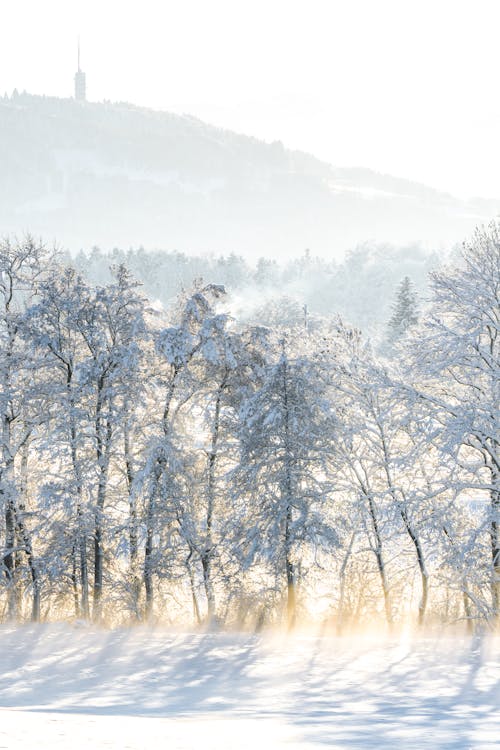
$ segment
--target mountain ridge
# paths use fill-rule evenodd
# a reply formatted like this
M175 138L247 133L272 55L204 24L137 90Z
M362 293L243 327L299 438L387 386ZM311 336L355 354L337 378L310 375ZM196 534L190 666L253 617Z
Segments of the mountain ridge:
M21 94L0 100L0 231L4 233L30 231L49 240L53 237L73 251L89 246L139 246L198 252L240 253L248 257L297 255L309 247L315 254L340 257L349 248L368 239L400 243L419 241L431 248L456 243L471 233L476 224L489 222L498 211L498 202L486 199L463 200L420 183L358 167L335 167L303 151L286 149L280 141L269 143L205 123L196 117L153 110L123 102L83 103L68 99Z

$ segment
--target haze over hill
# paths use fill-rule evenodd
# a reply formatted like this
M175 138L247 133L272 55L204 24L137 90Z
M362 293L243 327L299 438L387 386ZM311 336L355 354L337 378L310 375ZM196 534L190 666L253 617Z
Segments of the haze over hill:
M280 142L270 144L210 126L194 118L138 108L128 104L92 103L20 94L0 100L0 230L2 234L29 231L49 241L54 240L73 251L99 244L102 248L140 246L196 252L240 253L250 257L299 255L308 247L315 254L340 258L348 248L369 239L397 243L419 241L429 248L448 246L469 236L476 225L489 222L499 211L496 200L463 201L427 187L364 169L335 168L302 152L286 150Z

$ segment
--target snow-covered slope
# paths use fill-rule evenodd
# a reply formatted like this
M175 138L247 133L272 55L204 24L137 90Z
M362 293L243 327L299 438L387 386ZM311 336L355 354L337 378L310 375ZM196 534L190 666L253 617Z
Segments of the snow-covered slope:
M205 750L297 748L380 748L482 750L497 748L500 731L500 668L498 638L388 639L373 636L344 639L314 636L273 637L215 633L180 634L142 629L106 631L60 625L0 629L0 748L116 748L134 750L165 747L170 750L201 747Z
M250 256L302 254L306 247L314 254L339 257L348 248L367 239L405 243L416 240L430 246L459 241L470 234L476 224L490 221L499 210L496 201L464 202L421 185L363 169L337 169L303 153L286 150L280 142L269 144L204 124L197 119L137 108L127 104L87 103L26 95L0 100L0 233L29 231L77 250L81 247L147 246L198 252L236 252Z

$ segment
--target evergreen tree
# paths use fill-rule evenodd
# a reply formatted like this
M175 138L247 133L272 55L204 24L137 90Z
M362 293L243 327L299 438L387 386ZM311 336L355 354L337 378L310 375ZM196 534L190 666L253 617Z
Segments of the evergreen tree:
M388 323L388 327L387 338L392 345L403 336L404 336L410 327L417 324L419 316L417 296L409 277L405 276L400 285L397 292L396 299L392 306L392 315Z

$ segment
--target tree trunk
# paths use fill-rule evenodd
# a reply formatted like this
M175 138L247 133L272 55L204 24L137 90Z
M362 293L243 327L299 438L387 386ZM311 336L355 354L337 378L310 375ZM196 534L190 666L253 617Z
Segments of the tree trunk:
M407 532L410 537L415 548L421 579L422 594L419 604L418 623L419 627L423 626L427 607L428 597L428 575L426 569L424 556L420 540L412 526L403 507L400 506L400 512Z
M491 587L492 609L493 619L498 619L500 616L500 550L499 529L499 525L497 521L492 521L491 526L492 567L492 580ZM495 501L493 513L499 513L499 502Z
M344 557L339 574L340 586L338 611L337 614L336 631L337 635L341 635L342 633L344 622L344 612L345 590L345 575L349 559L351 555L356 535L356 531L354 531L351 536L347 551Z
M89 594L89 580L88 571L87 548L87 536L84 529L83 509L80 503L77 509L78 535L79 565L80 569L81 595L81 614L85 619L89 619L90 615Z
M147 622L151 619L153 612L154 597L153 580L153 565L154 537L156 509L156 497L159 490L159 485L164 468L162 460L158 459L155 469L155 473L154 480L147 507L146 524L146 535L144 559L144 575L145 597L145 618Z
M154 596L152 579L153 573L153 564L152 560L153 546L153 521L154 505L151 501L148 507L148 515L146 536L145 551L144 574L145 596L145 618L147 622L151 619L153 611Z
M392 478L391 472L389 468L390 464L390 458L385 436L382 426L377 419L378 428L381 438L384 460L384 468L390 494L400 513L406 530L415 548L418 566L420 572L422 591L418 612L418 625L422 626L424 622L428 598L428 578L422 546L419 538L415 530L410 523L406 509L398 497Z
M291 558L292 552L292 538L291 534L292 516L292 509L290 500L287 506L285 524L284 542L285 550L285 570L287 586L287 621L288 629L291 630L294 628L296 620L296 573L295 566ZM286 497L290 498L289 491L291 494L291 480L289 477L286 483L288 488Z
M500 473L495 469L491 471L492 489L490 493L491 515L491 532L492 575L491 590L493 621L500 621Z
M193 611L197 625L201 625L201 615L197 597L196 592L195 579L193 571L191 564L191 560L193 553L193 549L191 549L185 563L187 569L190 582L190 587L193 607Z
M138 563L138 527L136 501L134 487L134 475L133 464L130 449L130 429L128 411L125 416L124 431L124 451L126 478L129 502L129 555L130 577L132 592L132 604L136 619L140 619L139 606L140 590L141 584L137 569Z
M296 588L295 565L287 558L286 563L287 591L287 617L288 629L291 630L295 626L296 616Z
M5 522L6 534L5 549L3 559L3 564L7 581L8 591L8 605L7 616L9 620L15 620L17 616L17 610L16 605L17 601L15 587L16 582L15 577L15 555L16 533L16 518L14 501L9 495L9 491L7 491L7 495L5 511Z
M3 558L3 563L8 589L8 601L7 616L9 620L15 620L18 614L17 609L16 582L16 513L15 500L13 496L14 487L13 468L13 460L10 454L10 423L4 419L4 443L3 447L4 469L1 476L0 493L3 497L5 512L5 546Z
M17 511L17 527L16 532L18 539L18 548L23 550L27 559L32 585L32 598L31 621L36 622L40 621L40 607L41 585L38 570L33 552L31 535L25 523L25 518L28 490L28 469L29 441L23 443L21 458L20 477L19 507Z
M5 306L2 312L5 316L7 340L2 351L3 365L3 381L0 387L5 399L2 415L2 437L1 454L2 466L0 472L0 495L5 515L5 546L3 556L3 563L8 589L7 616L9 620L15 620L17 616L16 575L16 508L14 474L14 455L12 449L11 413L9 411L12 371L12 356L14 351L16 335L16 327L9 315L10 306L13 296L13 285L14 277L8 273L5 278L1 279L7 283L6 293L4 290L4 302Z
M75 617L81 617L81 611L78 587L77 564L78 557L77 554L76 544L74 543L72 547L71 554L72 566L71 577L71 581L73 594L73 598L75 613Z
M156 497L161 479L161 475L165 469L164 462L158 458L155 468L155 473L152 491L150 494L146 515L146 540L145 544L143 576L145 591L145 616L146 620L150 619L153 612L154 598L153 579L154 567L153 563L154 541L154 533L156 509ZM180 370L180 368L174 366L172 370L172 376L165 401L162 419L162 429L164 437L167 441L170 431L170 412Z
M76 496L76 525L75 542L72 549L73 559L73 581L75 601L75 609L78 617L90 618L89 597L89 587L87 553L87 536L85 530L83 507L83 485L80 466L78 458L77 439L77 431L74 411L75 407L72 387L73 371L71 367L67 365L66 385L68 393L70 433L70 448ZM81 600L78 602L78 585L77 572L78 568L80 572Z
M293 548L292 528L293 516L293 486L292 473L293 457L291 449L290 420L290 408L288 396L288 373L287 360L283 361L283 390L284 426L284 447L285 451L284 466L284 484L283 488L285 513L284 545L285 551L285 570L287 585L287 621L289 630L294 628L296 620L296 569L292 560Z
M207 498L206 521L206 533L204 546L201 557L204 585L207 603L207 619L209 623L214 619L216 611L216 603L212 576L213 540L212 534L215 497L215 474L220 426L220 418L221 402L227 379L226 372L217 390L211 440L211 448L208 454L207 469Z
M19 520L19 524L20 534L24 550L26 554L32 583L32 599L31 622L38 622L40 619L40 604L41 588L38 570L33 553L31 539L29 532L24 524L23 520Z
M472 613L470 603L470 599L466 589L464 587L463 594L463 601L464 613L466 620L466 628L467 634L472 635L474 627L473 629ZM465 580L464 585L465 587Z
M93 603L93 620L98 623L102 618L103 565L104 552L103 547L103 516L106 497L112 430L110 416L104 417L103 412L102 389L105 384L101 383L97 401L96 415L97 464L99 473L98 477L97 498L95 515L94 538L94 580Z
M381 536L374 502L372 496L367 494L369 513L372 521L372 525L375 537L375 547L374 552L376 557L377 565L381 581L383 593L385 614L388 625L392 627L393 622L392 609L389 586L387 580L385 564L383 556L382 540Z

